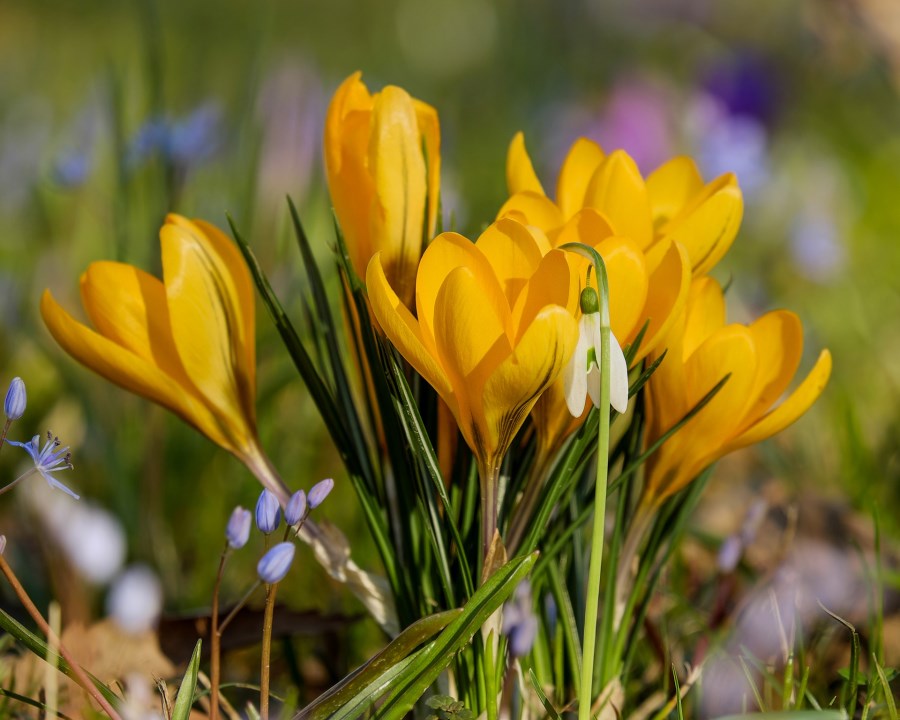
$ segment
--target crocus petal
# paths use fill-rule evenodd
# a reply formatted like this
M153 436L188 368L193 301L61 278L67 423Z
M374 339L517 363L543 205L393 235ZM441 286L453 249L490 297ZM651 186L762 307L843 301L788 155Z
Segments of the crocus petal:
M688 203L691 198L703 189L703 180L695 162L687 156L680 156L671 159L659 167L646 178L646 185L649 196L654 227L659 227L679 213Z
M549 243L543 235L531 232L527 226L518 222L498 221L489 226L478 239L476 245L490 265L503 290L508 306L512 307L523 288L539 266L543 257L549 250Z
M583 208L573 215L558 232L552 238L554 247L559 247L564 244L572 242L580 242L595 248L602 241L616 234L608 218L596 209L590 208Z
M366 87L361 81L361 72L357 71L342 82L333 96L326 115L325 128L325 140L324 144L326 167L329 174L336 174L341 172L344 159L344 152L340 141L343 131L343 124L349 115L356 112L370 112L372 107L372 99Z
M427 168L427 185L428 203L426 237L431 240L435 231L440 198L440 173L441 167L440 144L440 130L438 114L434 107L417 99L413 99L419 131L424 141L425 157Z
M743 213L743 201L741 192L734 175L726 174L710 183L675 217L659 229L661 235L682 243L688 251L695 276L706 273L716 265L730 247L738 231Z
M432 353L426 347L421 335L419 324L389 285L381 263L379 252L370 261L366 276L366 286L373 313L380 327L391 342L403 355L407 360L453 409L456 405L454 395L444 371Z
M801 360L803 344L803 331L799 316L783 309L765 314L750 325L750 330L754 337L758 358L758 371L754 390L750 395L757 398L753 404L745 408L742 413L744 421L741 427L745 428L753 424L772 407L785 391L795 375Z
M568 219L585 205L585 196L588 185L596 169L604 159L605 155L601 147L596 143L585 138L579 138L572 145L561 167L557 184L556 199L564 219Z
M557 228L562 225L563 219L558 207L548 198L544 194L528 191L522 191L511 196L501 208L496 218L511 217L522 223L536 226L547 232Z
M224 434L210 411L156 365L78 322L57 303L48 290L42 296L40 309L45 324L56 341L68 354L87 367L111 382L129 391L162 405L202 432L219 445L233 452L236 450Z
M685 360L692 355L696 348L715 332L724 326L726 315L724 294L718 282L708 277L701 277L691 284L687 305L686 316L683 332L683 356Z
M566 365L576 346L578 335L577 323L568 311L558 306L548 306L537 315L514 349L492 373L485 384L483 397L487 426L492 433L497 433L497 447L500 454L505 453L516 434L524 422L541 393L553 382Z
M606 266L609 285L609 307L611 327L614 334L624 338L632 335L642 315L649 288L645 257L635 242L627 238L615 237L603 241L596 248L602 257Z
M244 366L239 350L245 346L246 330L242 324L241 299L226 258L220 257L199 230L193 232L182 224L167 222L160 232L163 271L173 337L185 370L208 404L212 407L232 437L232 444L240 449L251 445L255 430L255 415L253 378Z
M570 271L573 255L560 250L552 250L541 259L537 268L527 281L523 290L518 296L512 312L513 343L518 343L522 335L540 311L548 305L558 305L567 309L574 318L578 305L579 291L577 274Z
M542 186L535 172L530 158L525 147L524 136L522 132L517 132L509 146L507 157L506 171L508 190L510 195L525 191L536 193L540 195L546 195Z
M644 308L642 323L649 319L649 324L635 359L639 360L657 349L669 336L687 301L691 283L691 271L687 252L680 244L665 240L656 243L648 250L645 256L649 278L647 299ZM631 342L634 338L629 334L624 340Z
M808 410L823 391L829 379L832 367L832 359L829 350L823 350L810 373L788 398L729 444L725 452L759 442L779 432L794 422Z
M416 114L411 97L402 88L387 86L375 97L368 153L368 167L375 186L376 202L371 209L372 237L374 247L382 250L382 263L389 281L396 292L406 302L411 301L415 285L416 266L421 252L427 195L427 174L417 126Z
M634 160L622 150L616 150L605 159L596 170L586 190L585 205L597 209L609 219L617 233L631 238L643 249L650 245L653 235L650 217L650 207L646 187Z

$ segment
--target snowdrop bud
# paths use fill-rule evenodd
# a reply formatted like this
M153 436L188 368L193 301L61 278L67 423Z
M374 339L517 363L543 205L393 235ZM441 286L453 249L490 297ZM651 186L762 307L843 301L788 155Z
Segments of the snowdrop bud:
M312 487L308 494L307 500L310 508L313 509L319 506L325 499L332 490L334 486L334 480L329 478L321 481Z
M137 634L150 630L155 623L162 609L162 589L156 574L145 565L136 565L125 570L114 582L107 598L107 612L126 632Z
M27 401L25 384L20 377L15 377L11 382L5 398L4 408L7 419L11 421L15 421L22 417L26 408L26 401Z
M600 312L599 297L596 291L591 287L586 287L582 289L580 296L580 307L583 314L587 315Z
M291 542L282 542L270 549L260 560L257 567L257 571L261 580L268 584L278 583L284 578L291 566L295 553L295 545Z
M248 542L252 519L250 511L238 505L232 513L226 527L225 535L229 546L233 549L240 549Z
M291 497L285 509L285 520L288 525L293 526L300 522L307 509L307 498L305 492L301 489L294 493Z
M256 507L255 515L257 527L264 533L268 534L274 532L277 528L280 522L280 506L277 497L268 490L264 489L259 497Z

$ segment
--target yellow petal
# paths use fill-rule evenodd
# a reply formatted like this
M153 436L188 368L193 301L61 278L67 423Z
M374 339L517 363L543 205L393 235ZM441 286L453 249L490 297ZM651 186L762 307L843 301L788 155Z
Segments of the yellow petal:
M536 226L546 232L550 232L562 226L562 216L556 205L548 198L542 194L528 191L523 191L512 195L501 208L496 218L510 217L524 224Z
M455 408L454 394L445 373L436 356L430 352L423 341L419 325L412 314L389 285L380 258L379 252L370 261L366 276L366 287L372 311L385 335L419 374L432 386L451 408Z
M823 391L830 376L833 361L829 350L823 350L813 368L804 380L789 397L730 443L726 452L759 442L779 432L794 422L808 410Z
M483 400L486 426L498 457L504 454L542 392L556 380L574 350L578 335L577 323L568 311L558 306L548 306L538 313L512 352L493 371L484 386Z
M417 99L413 99L419 131L424 141L425 159L427 167L428 221L426 236L429 241L435 234L436 224L440 198L440 173L441 167L440 144L440 131L438 113L432 106Z
M743 416L742 428L749 427L768 411L787 389L799 366L802 354L803 342L802 324L796 314L785 310L778 310L766 314L750 325L757 351L759 366L756 381L756 387L751 395L757 398L755 403L744 411Z
M404 302L411 302L414 292L416 270L423 242L423 225L427 208L427 174L417 126L416 113L410 96L400 88L388 85L376 96L372 114L372 124L369 148L369 171L374 181L376 200L371 216L373 249L382 251L382 264L391 285Z
M654 227L658 228L681 212L691 198L703 189L703 181L695 162L687 156L680 156L669 160L649 175L646 181Z
M598 144L585 138L579 138L572 145L562 165L557 183L556 200L564 218L568 219L585 206L585 194L591 178L606 155Z
M501 318L505 327L509 327L509 307L504 294L490 264L474 243L459 234L447 232L440 235L431 242L423 255L419 265L416 287L416 308L422 339L429 351L436 356L434 320L437 295L446 277L455 267L466 267L475 275L482 301L495 317ZM504 219L497 223L513 223L512 219Z
M58 344L72 357L107 380L133 393L162 405L196 428L225 449L238 454L240 449L233 446L221 429L209 409L195 398L190 388L179 383L146 358L103 336L78 322L61 307L47 289L42 296L40 308L44 323Z
M684 330L683 355L685 359L689 358L698 346L715 332L725 325L726 313L724 294L718 282L708 277L703 277L694 281L691 285L687 302L686 319Z
M496 449L485 427L483 389L488 378L495 369L512 351L501 321L484 301L483 292L477 277L468 267L460 266L451 271L441 285L436 301L434 320L435 341L440 361L458 398L456 416L463 434L478 458L483 463L493 458Z
M578 275L572 270L574 257L569 253L559 250L552 250L541 259L537 268L527 280L523 290L518 297L512 312L513 344L517 343L542 309L549 305L557 305L563 307L574 317L576 313L579 294Z
M648 291L648 276L645 258L635 242L627 238L613 237L602 241L596 248L603 258L606 267L609 284L610 323L613 334L618 338L630 338L638 331L637 325L642 316Z
M347 78L337 89L330 103L326 114L324 144L326 167L329 175L340 173L344 155L343 148L344 130L343 126L349 114L361 111L367 113L371 111L372 105L372 99L366 87L361 81L361 72L357 71Z
M585 205L596 209L603 213L610 221L617 234L630 237L643 249L649 246L653 237L649 200L646 187L634 160L622 150L616 150L605 159L596 170L586 190Z
M600 212L592 208L584 208L571 217L553 238L553 246L557 247L570 242L580 242L595 248L602 241L616 234L608 219Z
M173 338L187 375L230 433L235 447L247 447L252 443L255 431L254 373L245 365L246 357L242 351L251 340L246 335L242 313L242 299L227 259L217 254L217 247L197 228L180 217L168 220L160 232L163 271Z
M524 134L518 131L511 142L508 150L506 170L508 191L511 196L521 192L532 192L542 195L546 194L535 172L530 158L525 147Z
M636 328L638 332L644 321L649 320L648 328L643 337L636 359L641 359L658 348L670 334L677 319L685 307L691 283L691 271L687 254L682 245L668 241L656 242L647 252L645 256L649 278L647 299L643 311L643 315ZM634 335L625 337L625 342L633 342Z
M743 213L743 201L741 192L733 175L727 173L704 187L678 215L660 227L659 231L661 235L682 243L688 251L695 276L706 273L714 267L731 246L739 228Z
M484 256L490 265L503 290L509 307L513 307L519 294L540 264L544 254L549 251L549 244L543 236L537 236L526 226L518 222L501 219L488 227L477 240L476 247Z

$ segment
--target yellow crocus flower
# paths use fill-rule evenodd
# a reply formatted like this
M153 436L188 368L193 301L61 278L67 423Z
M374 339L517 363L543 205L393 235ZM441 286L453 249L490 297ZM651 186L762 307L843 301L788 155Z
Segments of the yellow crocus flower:
M407 306L412 302L417 267L424 238L433 236L437 217L440 173L440 136L437 112L429 105L413 98L402 88L387 85L380 93L370 94L357 72L345 80L335 93L327 112L324 137L324 150L327 182L334 207L354 269L359 277L364 277L369 261L375 253L382 252L382 265L392 286Z
M651 444L673 426L727 374L731 376L711 401L660 447L648 462L643 504L653 506L681 489L712 463L732 451L763 440L784 429L806 412L823 390L830 375L832 363L829 351L824 349L807 377L779 403L799 367L803 340L802 327L797 315L785 310L771 311L749 325L725 324L725 301L721 287L713 278L705 277L693 281L685 311L667 337L668 354L647 384L647 443Z
M254 292L250 274L237 248L219 229L205 222L169 214L160 232L164 281L125 263L103 261L92 263L80 279L82 303L93 329L77 321L57 303L48 289L41 298L41 314L50 333L67 353L96 373L119 386L167 408L247 465L263 484L286 502L289 494L261 450L257 436L255 402L256 381Z
M577 282L565 253L551 248L542 232L511 219L501 219L488 227L475 243L456 233L442 233L430 243L419 264L415 290L416 316L407 308L387 278L381 254L376 254L369 264L366 281L372 311L385 335L448 405L476 459L481 475L485 549L491 544L496 521L498 475L503 457L541 393L556 380L574 350L578 334L574 311L577 300Z
M632 158L621 149L607 155L595 142L582 138L572 145L559 173L555 202L548 198L534 170L526 149L522 133L517 133L510 146L507 159L507 181L511 197L505 211L518 210L532 219L544 218L538 225L560 227L583 208L593 208L604 216L617 234L629 237L642 249L647 249L663 240L678 242L686 249L694 277L705 274L724 256L736 236L743 214L742 195L735 176L728 172L708 183L704 182L693 160L686 157L677 157L665 163L644 179Z

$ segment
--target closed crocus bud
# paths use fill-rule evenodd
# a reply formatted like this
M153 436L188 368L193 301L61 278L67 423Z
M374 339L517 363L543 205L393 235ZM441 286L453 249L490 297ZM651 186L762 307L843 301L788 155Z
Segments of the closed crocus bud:
M4 407L6 416L9 421L15 421L22 417L26 408L27 397L25 385L21 378L15 377L11 382L8 391L6 395Z
M279 503L277 498L274 494L267 490L263 490L258 500L256 507L255 515L257 527L264 533L268 534L274 532L279 525L281 512Z
M296 525L303 517L307 508L307 500L306 493L301 489L294 493L291 497L285 509L285 521L290 526Z
M248 542L252 519L250 511L238 505L233 511L226 527L226 538L229 546L233 549L238 549L244 546Z
M307 500L310 508L313 509L319 506L333 489L334 483L333 479L328 478L321 481L312 487L308 494Z
M278 583L284 578L291 566L295 553L295 545L291 542L282 542L270 549L260 560L257 567L257 571L261 580L268 584Z

